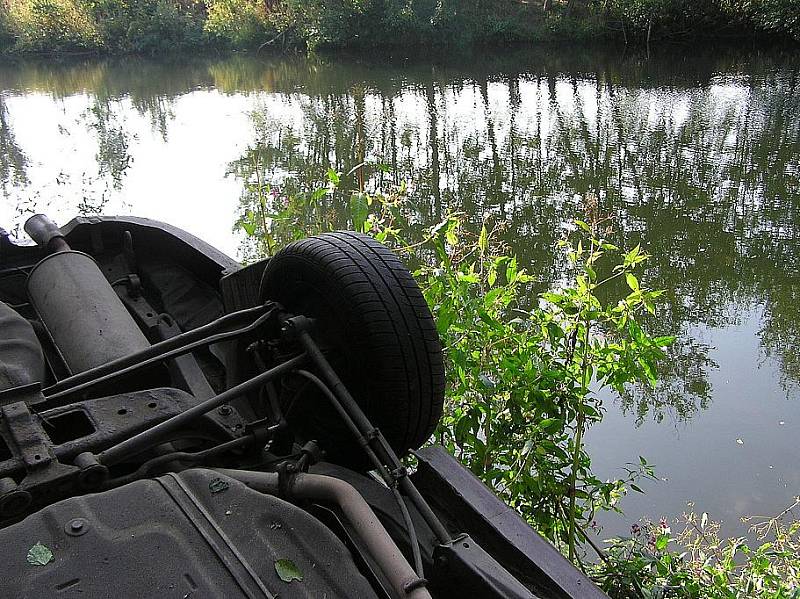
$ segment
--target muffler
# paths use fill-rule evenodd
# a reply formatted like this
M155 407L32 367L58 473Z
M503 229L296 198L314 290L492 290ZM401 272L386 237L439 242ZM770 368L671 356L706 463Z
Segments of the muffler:
M51 252L32 269L27 280L27 291L32 305L72 374L76 374L149 347L150 343L137 325L92 257L70 248L58 227L47 216L39 214L32 217L25 223L24 229L37 244Z

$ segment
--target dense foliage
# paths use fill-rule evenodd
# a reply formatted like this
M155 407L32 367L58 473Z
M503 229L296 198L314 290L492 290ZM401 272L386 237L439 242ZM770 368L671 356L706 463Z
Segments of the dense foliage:
M578 221L580 227L561 243L573 271L571 281L539 296L536 305L524 309L526 275L512 256L492 251L491 235L484 226L475 241L464 241L458 220L452 217L432 239L436 257L432 265L421 267L416 273L436 317L447 352L449 368L448 406L439 430L439 441L549 538L573 558L578 558L580 528L590 527L596 511L613 509L636 478L653 474L644 458L627 467L626 479L603 481L594 475L582 441L587 428L602 419L603 407L597 392L607 386L621 390L632 382L655 383L656 361L664 355L661 349L673 341L671 337L650 338L637 321L653 307L660 293L642 288L633 272L648 258L637 246L625 254L602 238L595 226Z
M189 48L201 43L203 34L201 19L203 13L190 3L175 2L171 0L94 0L87 2L100 34L100 47L116 52L156 53L166 48L177 51Z
M691 36L717 37L734 35L775 34L800 41L800 0L709 0L703 3L690 0L537 0L529 2L514 0L141 0L0 0L0 46L22 52L92 51L154 53L201 47L210 48L254 49L267 46L315 48L381 46L414 47L422 45L523 42L585 38L615 38L634 43Z
M154 53L167 50L177 51L198 45L202 40L202 14L197 12L193 5L166 0L10 0L4 2L0 15L5 17L0 25L0 44L3 28L14 50L25 52L105 51L119 53Z
M273 16L268 6L269 3L262 0L206 0L205 5L207 12L207 17L204 28L210 40L220 45L227 47L249 49L268 42L275 35L276 30L272 22Z
M12 33L10 18L8 12L8 8L4 2L0 1L0 51L12 45L14 41L13 32Z

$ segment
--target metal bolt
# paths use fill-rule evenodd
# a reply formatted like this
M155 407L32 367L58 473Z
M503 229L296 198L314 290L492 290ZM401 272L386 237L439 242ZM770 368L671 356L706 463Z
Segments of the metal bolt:
M84 518L75 518L66 523L64 527L65 531L68 535L77 537L82 535L89 531L89 525L88 521Z
M227 416L231 414L231 408L226 405L222 405L224 406L220 406L218 410L218 414L222 416Z

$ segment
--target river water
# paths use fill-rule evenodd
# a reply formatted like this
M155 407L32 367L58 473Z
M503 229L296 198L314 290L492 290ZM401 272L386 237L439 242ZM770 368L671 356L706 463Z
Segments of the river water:
M639 243L652 254L644 281L667 291L658 319L659 332L679 335L656 391L606 397L606 418L587 436L596 470L602 477L619 476L623 465L645 455L663 480L643 484L646 495L632 494L621 501L625 516L604 516L605 535L625 533L639 517L679 517L689 502L719 521L729 535L745 532L740 516L777 513L799 493L800 375L798 303L800 290L800 60L791 53L753 49L666 49L647 57L612 49L547 48L448 57L187 57L166 62L138 59L2 62L0 70L0 226L16 235L27 214L42 210L62 224L78 213L133 214L171 222L241 259L253 258L254 247L234 225L250 204L253 167L278 189L320 181L329 166L344 173L365 160L368 186L385 178L408 179L423 222L434 223L451 209L505 224L504 236L525 266L541 281L558 281L562 266L554 245L589 195L597 198L602 213L615 216L616 236L629 246Z

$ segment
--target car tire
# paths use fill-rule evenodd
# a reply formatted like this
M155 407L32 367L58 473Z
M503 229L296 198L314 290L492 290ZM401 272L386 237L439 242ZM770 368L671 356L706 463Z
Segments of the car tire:
M289 313L304 315L315 320L314 337L339 376L372 423L378 427L399 457L421 446L433 433L442 413L445 382L442 349L434 320L418 285L400 259L384 245L364 234L340 231L318 235L289 244L270 259L263 275L260 291L261 299L279 302ZM328 460L353 467L367 465L364 453L339 417L316 387L296 376L283 384L282 403L288 407L287 419L302 440L317 439L323 447Z

